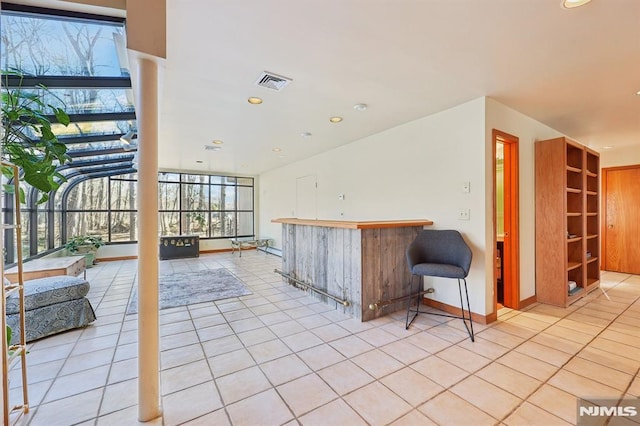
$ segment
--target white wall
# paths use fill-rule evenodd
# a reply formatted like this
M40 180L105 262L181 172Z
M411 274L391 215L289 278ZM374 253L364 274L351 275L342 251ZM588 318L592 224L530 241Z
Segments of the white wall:
M543 140L558 137L563 135L557 131L492 99L486 98L486 145L487 151L485 155L487 163L486 176L487 185L486 190L486 203L487 207L485 240L487 248L491 246L494 232L492 218L492 205L493 201L492 184L492 171L490 166L492 159L492 130L496 129L510 134L519 138L519 219L520 247L520 300L527 299L535 294L535 184L534 143L539 140ZM493 267L488 264L488 268Z
M269 222L274 218L296 216L296 178L312 174L317 176L317 203L318 219L364 220L409 219L433 219L435 229L458 229L472 248L474 257L468 281L472 310L483 315L489 313L493 284L485 272L486 219L485 214L486 180L485 99L480 98L439 113L396 127L302 161L263 174L259 177L260 189L258 210L260 235L274 237L277 247L281 247L281 225ZM436 290L434 298L450 305L459 306L457 287L451 280L429 280ZM470 221L457 220L460 208L471 209ZM471 181L471 193L463 193L462 187L464 181ZM338 199L339 194L345 194L344 202Z
M615 167L640 164L640 145L631 146L622 148L614 148L610 150L604 150L600 152L600 164L601 168Z

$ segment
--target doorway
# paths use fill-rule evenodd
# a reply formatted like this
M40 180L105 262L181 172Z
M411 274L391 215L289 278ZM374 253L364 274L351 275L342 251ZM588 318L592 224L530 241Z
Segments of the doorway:
M602 266L603 270L635 274L640 274L640 164L631 166L602 168L602 203L604 215L602 223Z
M494 275L495 312L501 306L518 310L520 301L519 266L519 195L518 137L493 129L492 133L494 153L493 157L494 195L494 258L496 262Z

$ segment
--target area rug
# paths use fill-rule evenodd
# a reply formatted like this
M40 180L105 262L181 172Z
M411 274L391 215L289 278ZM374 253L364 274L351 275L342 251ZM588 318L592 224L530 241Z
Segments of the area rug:
M222 268L163 275L159 276L159 310L163 309L212 301L252 294L250 290L229 272ZM138 309L138 294L136 285L133 290L131 299L126 313L127 315L137 313Z

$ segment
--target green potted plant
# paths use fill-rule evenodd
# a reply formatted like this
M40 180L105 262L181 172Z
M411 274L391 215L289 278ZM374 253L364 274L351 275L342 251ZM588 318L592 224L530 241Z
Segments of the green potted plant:
M72 254L84 254L86 266L89 267L94 263L97 250L101 247L105 245L105 243L100 236L86 235L81 235L70 238L65 245L65 248Z
M61 182L65 181L65 177L56 171L58 166L71 161L66 146L52 131L51 116L60 124L67 126L70 121L68 114L62 109L47 102L47 97L56 97L45 86L39 85L30 91L22 87L23 74L18 71L3 71L2 107L2 122L1 139L2 157L22 169L23 173L22 179L41 193L38 203L43 203L47 201L49 192L58 188ZM9 179L13 177L11 169L3 166L0 171ZM9 86L10 77L19 79L20 84L13 87ZM13 193L13 185L5 185L5 192ZM25 193L21 190L20 196L21 202L25 204Z

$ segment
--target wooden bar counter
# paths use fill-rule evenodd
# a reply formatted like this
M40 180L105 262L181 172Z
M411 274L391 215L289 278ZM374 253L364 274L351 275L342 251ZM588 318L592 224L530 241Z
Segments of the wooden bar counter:
M282 255L283 261L282 272L336 297L348 301L350 306L343 306L325 296L314 296L363 321L379 317L406 307L406 301L388 305L380 309L373 311L368 308L369 304L408 295L410 275L405 256L406 248L423 228L434 223L429 220L366 221L337 221L288 218L272 219L272 223L282 223Z

